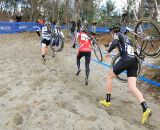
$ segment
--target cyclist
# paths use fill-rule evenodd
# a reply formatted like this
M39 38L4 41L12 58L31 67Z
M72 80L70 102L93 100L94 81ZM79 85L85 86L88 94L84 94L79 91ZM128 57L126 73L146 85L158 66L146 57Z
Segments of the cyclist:
M71 19L70 24L71 25L70 30L71 38L73 43L72 46L72 48L75 48L75 44L73 40L76 34L76 22L72 20Z
M85 84L88 85L88 79L90 70L89 66L91 57L91 42L92 42L91 40L87 35L85 31L85 28L83 27L81 27L81 30L79 34L78 35L79 45L77 57L77 64L78 72L77 70L76 76L78 76L81 70L80 67L80 60L84 55L85 59L85 74L86 72Z
M42 28L41 44L41 48L42 58L43 61L46 61L46 58L45 57L48 52L48 45L50 44L52 36L51 35L51 31L47 25L44 19L41 19L40 23L44 25Z
M143 110L142 120L142 124L143 124L148 120L151 115L151 109L148 107L146 102L142 94L138 88L136 86L136 81L138 65L137 60L134 54L133 46L131 41L127 36L120 32L120 24L115 24L111 31L113 38L113 40L109 47L106 57L108 57L110 56L110 52L116 47L118 47L119 53L120 51L121 59L112 67L114 68L110 69L106 78L107 79L106 86L106 99L101 100L100 103L105 106L107 107L111 106L111 100L112 84L112 80L118 75L125 70L127 70L128 84L128 88L137 99L141 105Z

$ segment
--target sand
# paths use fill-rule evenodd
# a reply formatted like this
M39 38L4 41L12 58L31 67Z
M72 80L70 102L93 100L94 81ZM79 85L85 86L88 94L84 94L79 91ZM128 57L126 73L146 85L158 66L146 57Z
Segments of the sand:
M52 57L51 50L47 58L46 64L43 64L41 60L40 49L40 40L35 33L20 33L22 34L0 35L0 130L160 130L160 105L149 93L143 93L149 105L153 110L153 114L148 125L142 126L140 125L141 120L142 110L140 105L128 90L127 85L116 80L113 82L112 107L108 108L104 108L99 104L99 100L105 96L104 85L105 87L106 68L92 61L90 65L91 69L89 80L89 85L85 87L84 78L85 80L84 63L84 58L82 61L82 71L78 77L75 76L76 70L76 57L75 50L70 48L70 44L66 44L64 50L57 54L55 58Z

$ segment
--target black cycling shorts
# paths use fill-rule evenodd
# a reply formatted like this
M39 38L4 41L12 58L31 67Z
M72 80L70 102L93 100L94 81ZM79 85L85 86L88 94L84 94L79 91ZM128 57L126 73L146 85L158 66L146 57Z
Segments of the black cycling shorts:
M51 42L51 40L43 39L42 38L41 43L47 44L45 45L48 46Z
M137 58L136 57L132 58L134 57L125 56L121 58L113 67L113 72L117 75L118 75L122 72L126 70L127 70L127 77L137 77L138 63Z
M89 64L91 57L91 52L85 52L79 51L78 56L77 54L77 59L81 59L84 55L86 60Z

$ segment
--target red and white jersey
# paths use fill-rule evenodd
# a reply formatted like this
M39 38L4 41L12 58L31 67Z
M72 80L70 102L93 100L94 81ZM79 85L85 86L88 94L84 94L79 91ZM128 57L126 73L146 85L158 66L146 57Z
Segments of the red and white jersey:
M92 42L88 36L87 37L86 33L82 32L80 32L78 36L79 42L79 51L86 52L91 52L91 42Z

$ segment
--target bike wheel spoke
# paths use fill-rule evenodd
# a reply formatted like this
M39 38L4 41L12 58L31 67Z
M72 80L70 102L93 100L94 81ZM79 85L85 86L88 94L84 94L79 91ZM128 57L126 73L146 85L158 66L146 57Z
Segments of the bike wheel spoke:
M97 43L93 42L95 43L91 43L93 44L92 48L97 59L102 62L103 58L102 57L102 53L100 49L100 48Z
M145 20L140 20L137 24L135 28L135 33L139 35L135 36L136 40L137 40L139 45L142 46L143 43L148 44L143 49L143 53L148 56L157 56L160 52L160 38L159 40L160 34L160 29L159 29L157 24L151 20L147 20L149 19Z

